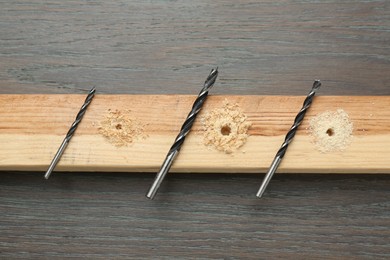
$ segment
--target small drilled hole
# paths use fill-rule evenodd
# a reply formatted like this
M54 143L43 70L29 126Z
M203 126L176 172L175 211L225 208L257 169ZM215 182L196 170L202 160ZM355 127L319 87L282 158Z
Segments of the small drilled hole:
M329 136L333 136L334 134L334 130L332 128L328 128L330 129L327 129L326 134Z
M231 131L231 128L228 126L226 125L222 127L221 130L221 134L227 136L225 135L230 135Z
M115 127L116 129L121 130L122 129L122 125L121 124L117 124Z

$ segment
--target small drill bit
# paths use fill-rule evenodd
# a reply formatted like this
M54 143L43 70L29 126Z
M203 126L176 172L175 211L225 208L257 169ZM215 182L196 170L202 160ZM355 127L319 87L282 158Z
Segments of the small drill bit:
M209 91L214 84L218 75L218 68L212 69L204 84L204 85L197 98L194 102L193 106L185 121L182 126L180 131L169 151L164 161L160 170L157 174L155 179L152 185L146 195L147 198L152 199L154 198L164 178L168 172L184 141L186 136L189 132L194 122L197 115L201 109L207 97Z
M77 115L75 120L72 124L63 141L53 159L47 171L44 176L46 180L47 179L49 178L51 173L59 161L62 155L75 132L85 113L94 96L96 91L95 87L93 87L88 93L88 94L80 110Z
M281 161L285 154L289 144L292 140L296 133L299 126L302 122L306 113L312 102L316 91L320 88L321 84L319 80L314 81L314 82L311 90L304 101L303 105L301 109L297 115L292 126L288 132L285 138L284 142L281 147L278 151L265 177L256 195L259 198L261 198L265 190L273 175L276 171Z

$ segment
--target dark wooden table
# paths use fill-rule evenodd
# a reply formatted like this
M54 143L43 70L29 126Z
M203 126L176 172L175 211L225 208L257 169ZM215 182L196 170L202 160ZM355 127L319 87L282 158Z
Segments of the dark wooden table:
M36 1L4 1L0 2L0 93L86 93L94 84L100 93L146 93L197 94L210 69L218 64L221 74L211 94L247 94L306 95L313 80L319 78L323 83L319 95L390 95L390 1L233 1L124 1L64 1L58 0ZM17 172L0 172L0 259L25 258L29 259L84 258L97 259L124 258L191 259L195 258L260 259L286 258L291 259L390 259L390 175L330 175L276 174L263 199L257 200L254 195L264 175L192 174L171 174L164 183L155 201L148 201L144 196L155 174L105 173L55 173L49 181L44 181L43 173Z

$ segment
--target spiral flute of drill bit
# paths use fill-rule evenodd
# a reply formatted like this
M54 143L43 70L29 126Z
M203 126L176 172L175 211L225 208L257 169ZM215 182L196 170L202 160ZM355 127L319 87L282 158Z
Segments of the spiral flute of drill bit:
M84 115L94 96L96 91L95 87L93 87L88 93L88 94L83 104L78 113L74 122L73 122L64 139L53 159L44 177L47 179L49 178L51 173L54 169L61 157L71 139L75 132Z
M293 139L297 131L300 124L301 124L308 109L311 105L316 92L320 88L321 84L319 80L314 81L314 82L311 90L305 99L303 105L301 109L295 118L294 122L292 126L288 132L283 143L277 153L257 193L256 196L260 198L263 194L274 173L275 173L280 164L281 161L284 156L289 145Z
M164 162L153 183L146 195L146 198L153 199L156 194L158 189L162 182L165 176L168 172L183 143L193 124L207 97L209 91L214 84L218 75L218 68L212 69L209 75L206 80L202 89L195 100L191 110L182 126L180 131L169 151Z

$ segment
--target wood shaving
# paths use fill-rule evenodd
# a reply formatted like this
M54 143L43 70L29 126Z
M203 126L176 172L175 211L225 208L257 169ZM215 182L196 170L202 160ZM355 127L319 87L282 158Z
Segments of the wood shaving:
M343 109L339 109L336 111L326 111L312 118L309 123L310 125L310 132L312 137L316 148L321 152L325 153L345 150L352 141L353 123L349 120L349 116Z
M100 122L98 129L99 133L105 137L108 141L118 147L126 146L132 143L137 139L143 139L147 136L143 133L144 131L144 125L135 118L129 116L130 111L126 111L125 114L118 110L112 111L108 109L108 112Z
M247 117L241 110L237 104L232 105L225 99L222 108L215 109L203 116L201 120L204 128L204 133L203 144L207 146L213 147L228 154L232 153L241 147L245 144L249 136L247 133L251 125L251 123L247 121Z

